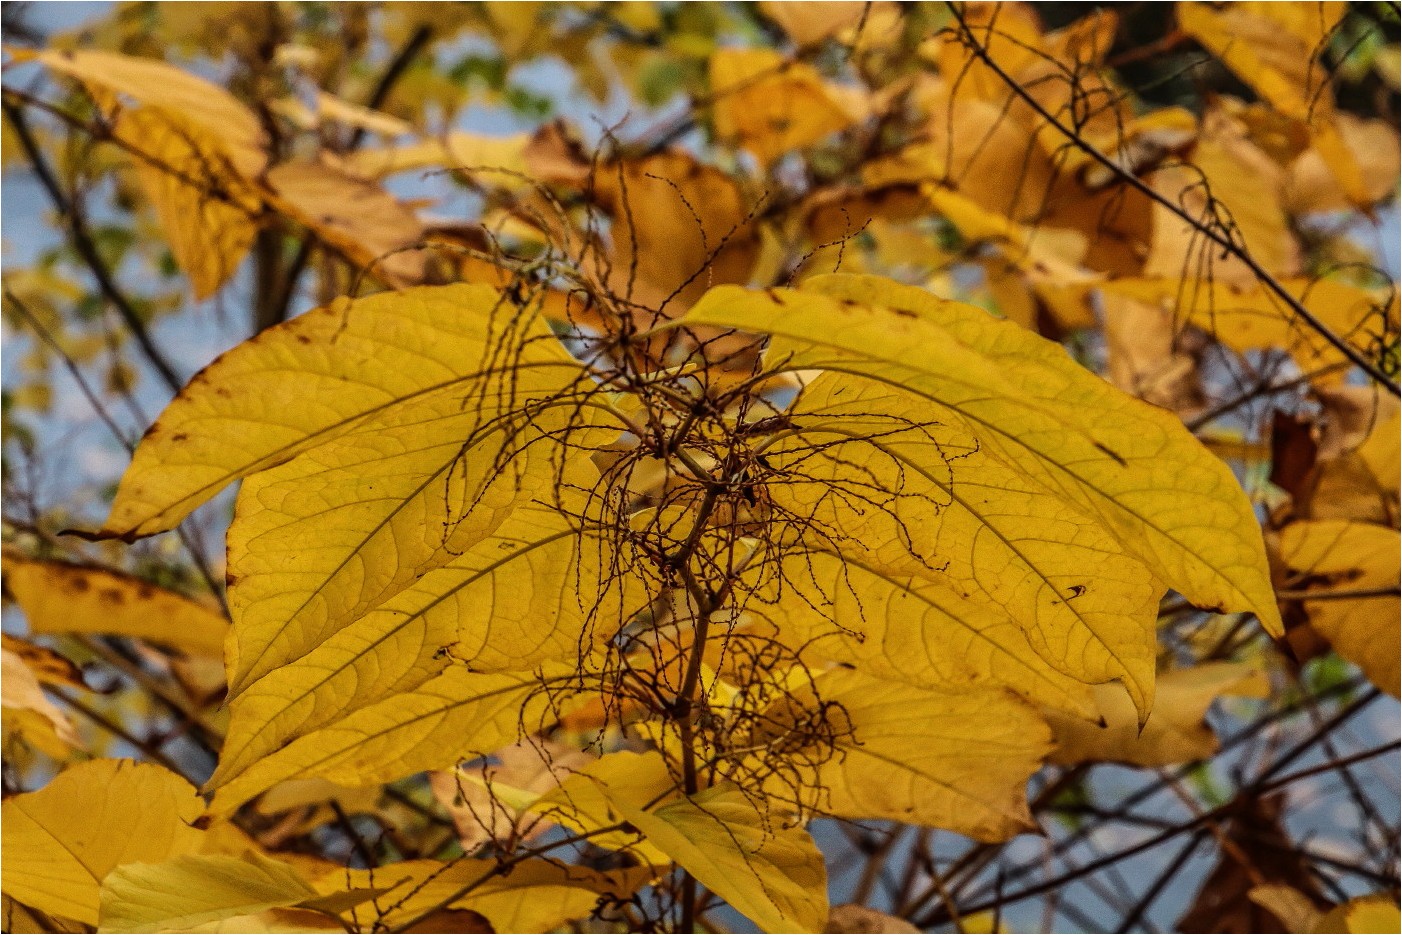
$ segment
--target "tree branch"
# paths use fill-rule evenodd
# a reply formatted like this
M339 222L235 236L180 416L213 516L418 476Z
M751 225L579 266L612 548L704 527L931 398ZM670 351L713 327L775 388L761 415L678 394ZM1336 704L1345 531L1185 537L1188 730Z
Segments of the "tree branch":
M116 284L99 253L83 218L76 205L64 192L33 136L22 110L7 99L0 102L5 115L10 120L23 149L54 206L68 226L74 247L95 278L102 293L115 307L147 359L173 393L178 393L185 383L153 341L138 312Z

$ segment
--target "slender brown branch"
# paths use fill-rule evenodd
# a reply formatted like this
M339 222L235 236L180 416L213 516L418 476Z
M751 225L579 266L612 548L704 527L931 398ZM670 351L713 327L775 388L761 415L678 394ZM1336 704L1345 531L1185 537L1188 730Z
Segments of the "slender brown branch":
M184 383L152 339L140 315L116 283L97 249L84 219L75 202L66 195L34 138L23 111L6 98L0 104L5 114L10 120L23 149L43 187L69 230L74 247L95 278L102 293L115 307L148 361L173 393L179 392Z

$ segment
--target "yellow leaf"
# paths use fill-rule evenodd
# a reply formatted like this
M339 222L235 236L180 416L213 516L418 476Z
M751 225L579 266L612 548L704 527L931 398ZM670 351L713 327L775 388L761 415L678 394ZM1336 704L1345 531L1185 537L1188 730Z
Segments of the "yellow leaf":
M234 697L272 670L307 654L343 627L490 535L524 499L548 496L556 478L550 449L539 443L543 431L564 429L566 411L537 413L534 425L492 420L494 407L465 406L461 389L403 405L244 483L228 538L231 551L229 600L235 630L228 660L230 691ZM574 530L559 511L542 507L525 520L515 538L530 544L523 561L533 567L552 559L569 564ZM482 565L503 559L509 539L491 557L418 582L409 609L416 618L478 577ZM513 649L480 644L476 633L463 632L465 658L496 653L481 668L500 668ZM554 371L527 371L507 392L520 396L559 388L533 379ZM561 646L533 645L538 659ZM450 602L437 613L457 614L457 605ZM526 574L516 563L504 573Z
M17 58L38 60L52 70L72 77L91 87L131 98L145 105L159 108L171 120L196 128L215 141L243 178L256 178L266 163L266 138L260 121L255 113L222 87L162 61L93 50L45 50L20 53Z
M580 833L591 833L625 822L624 814L607 791L611 786L625 791L626 795L647 802L659 801L671 795L679 786L662 754L652 751L640 754L628 751L616 751L598 759L528 805L529 811ZM627 852L642 863L663 867L671 862L671 857L645 838L640 838L635 831L621 830L592 836L589 841L599 846Z
M589 916L603 896L626 900L654 878L651 868L632 868L603 872L543 859L533 859L515 863L505 873L496 859L458 859L444 863L422 860L389 864L372 871L348 870L333 872L316 884L323 893L334 893L350 888L391 888L375 901L381 910L363 906L342 914L348 920L355 920L358 930L402 930L439 907L472 910L488 918L496 932L547 932L557 930L567 922Z
M4 737L17 734L37 749L59 760L67 759L74 750L83 748L82 742L71 720L43 692L39 678L21 654L10 649L11 636L5 634L6 645L0 655L3 659L3 672L0 676L0 706L3 710Z
M1284 349L1291 354L1302 371L1310 375L1330 366L1336 369L1319 380L1341 380L1337 366L1346 360L1340 351L1300 319L1283 300L1260 285L1239 286L1224 281L1200 282L1167 278L1125 279L1110 281L1100 286L1105 293L1136 299L1171 312L1176 321L1201 328L1237 352L1261 348ZM1397 321L1397 298L1380 295L1336 279L1286 279L1280 284L1336 335L1354 341Z
M216 793L210 811L225 815L252 797L286 779L323 778L343 785L363 785L391 781L420 771L447 768L462 760L486 755L517 739L522 729L542 728L553 706L566 703L559 684L554 698L545 697L551 677L562 678L566 673L549 669L543 678L535 673L491 675L469 673L463 666L454 666L414 689L391 695L327 722L237 770L223 762L207 787Z
M764 168L788 152L806 147L863 119L868 106L857 90L828 83L809 65L787 59L775 50L759 48L745 49L721 48L710 59L710 84L715 101L714 114L717 136L724 142L750 150Z
M712 284L747 282L759 252L758 238L744 193L732 177L681 152L666 152L647 158L600 166L593 180L595 195L613 218L611 233L611 263L604 276L613 292L654 311L668 302L667 309L677 314L689 306Z
M159 863L127 863L114 869L102 882L100 926L103 931L130 932L190 931L191 927L275 908L288 907L316 897L318 892L288 865L252 851L241 857L222 855L180 855Z
M1114 685L1096 686L1095 693L1101 724L1053 712L1046 713L1057 738L1051 761L1068 765L1086 762L1115 762L1143 766L1166 766L1209 758L1218 748L1217 738L1203 720L1208 708L1219 695L1254 691L1261 674L1251 667L1240 663L1215 662L1172 671L1159 677L1155 708L1141 729L1135 710L1126 695Z
M305 909L291 908L277 908L253 914L228 917L215 922L181 928L177 931L192 933L208 933L234 935L289 935L293 933L344 933L345 926L324 913Z
M1075 710L1085 705L1078 682L1151 678L1154 653L1153 627L1160 591L1143 565L1129 557L1093 516L1078 515L1055 490L1041 489L983 447L970 427L934 411L928 402L902 389L851 373L828 372L811 382L790 411L793 435L775 441L765 453L782 482L771 485L771 496L786 516L811 517L820 532L807 534L809 549L842 557L814 556L811 576L801 571L809 556L801 553L787 561L799 567L784 576L792 590L777 624L806 636L829 635L815 650L832 655L836 641L846 653L836 658L877 666L871 671L927 687L955 687L977 680L1009 685L1037 700ZM912 645L939 647L939 651L912 652ZM835 629L864 640L841 639Z
M879 933L881 935L917 935L921 930L904 919L855 904L845 904L831 908L829 919L824 931L830 933Z
M1354 899L1334 908L1322 916L1312 931L1321 935L1328 933L1391 933L1402 930L1402 916L1392 896L1374 895Z
M786 369L824 369L889 385L892 393L926 400L929 412L916 423L954 426L978 441L979 450L1024 478L1014 490L1043 490L1059 498L1073 524L1100 526L1100 533L1149 569L1149 582L1156 578L1203 607L1255 611L1269 632L1280 633L1259 527L1243 492L1227 466L1209 455L1173 415L1122 394L1071 360L1061 348L983 310L937 299L926 292L873 277L830 276L811 279L803 290L756 293L729 287L715 288L683 321L771 334L768 362ZM1123 662L1109 648L1098 648L1094 662L1102 671L1096 679L1125 678L1141 714L1147 712L1152 684L1151 652ZM1053 525L1044 535L1049 542L1075 542L1069 528ZM1132 646L1143 641L1143 634L1120 628L1111 635ZM1073 603L1086 594L1072 590L1058 596Z
M828 38L842 34L858 25L874 5L860 0L828 0L824 2L803 2L799 0L762 0L759 6L764 15L774 21L801 47L816 45Z
M651 809L647 790L635 790L620 781L601 786L610 801L647 839L765 932L818 932L828 918L827 877L823 856L807 832L784 815L769 812L733 783L722 783L698 794Z
M1167 166L1153 173L1152 186L1173 205L1183 208L1192 217L1212 222L1218 217L1229 217L1233 236L1266 271L1279 277L1299 275L1301 262L1299 247L1281 202L1285 171L1255 144L1246 126L1231 117L1223 108L1213 108L1204 116L1199 137L1185 165ZM1143 269L1146 276L1180 276L1186 267L1199 270L1200 258L1215 250L1195 228L1161 205L1154 205L1154 239ZM1238 259L1211 257L1211 278L1246 286L1255 284L1259 276Z
M266 671L233 701L229 732L215 781L250 767L292 738L308 735L367 706L417 689L456 660L479 671L524 670L547 658L576 659L583 644L609 636L618 626L618 588L599 594L601 550L592 537L579 537L572 520L550 508L527 505L509 518L495 533L444 567L427 573L408 587L368 612L342 615L344 623L319 644L307 647L284 640L276 611L258 616L267 631L258 638L277 652L263 655L258 671ZM294 602L285 614L297 615Z
M200 850L203 834L191 825L203 812L203 804L191 785L161 767L122 760L94 760L69 767L42 789L6 799L0 809L4 853L3 886L6 893L34 908L92 925L99 924L100 882L117 866L138 862L155 862Z
M191 380L145 435L122 482L101 536L131 540L168 529L230 482L287 461L300 452L359 427L365 420L433 393L480 394L500 381L500 360L494 363L489 351L493 334L511 326L514 310L495 290L479 285L453 285L335 302L268 330L228 352ZM563 349L536 338L550 334L543 323L514 322L529 343L519 356L525 373L552 366L568 367L563 384L578 370Z
M1368 189L1358 160L1339 132L1330 81L1323 60L1330 38L1348 9L1345 2L1290 3L1244 2L1220 7L1204 2L1182 2L1177 5L1181 28L1226 64L1241 79L1284 115L1309 125L1317 149L1353 205L1361 207L1369 204Z
M30 559L7 550L4 557L4 584L24 612L31 634L95 633L127 636L175 647L192 654L221 657L228 624L221 614L198 602L135 577L114 571L51 560Z
M836 734L831 747L822 741L792 759L797 782L782 774L765 789L778 800L791 799L798 790L808 808L850 819L889 819L951 830L981 841L1000 841L1036 828L1025 800L1026 781L1050 749L1051 734L1035 709L1004 691L981 689L953 692L934 692L870 678L858 672L838 669L824 672L770 710L764 730L782 732L793 718L793 705L806 710L830 704L824 715Z
M266 177L274 207L305 227L343 255L360 272L394 287L417 285L426 281L429 257L421 248L426 228L411 209L378 185L358 178L323 163L290 162L271 168Z
M383 790L378 786L352 788L317 779L298 780L294 779L280 783L259 798L256 807L259 812L265 815L272 815L291 810L331 802L339 806L348 814L374 813Z
M173 121L157 108L144 107L120 113L114 133L145 157L133 157L136 174L155 212L178 265L189 276L196 301L214 294L235 273L257 235L261 199L256 189L236 174L220 156L216 143L203 128Z
M1291 523L1279 532L1282 558L1288 568L1307 580L1305 607L1312 627L1327 639L1341 656L1359 666L1376 685L1396 697L1402 689L1398 663L1402 650L1397 624L1400 615L1398 553L1402 546L1397 529L1343 520L1307 520Z

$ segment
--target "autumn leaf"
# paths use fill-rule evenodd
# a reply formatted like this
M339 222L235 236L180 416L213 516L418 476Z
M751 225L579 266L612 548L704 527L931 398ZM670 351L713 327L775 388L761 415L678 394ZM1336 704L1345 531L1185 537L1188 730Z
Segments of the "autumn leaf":
M243 763L230 759L209 782L215 794L210 811L224 815L278 782L291 778L322 778L345 784L388 782L418 771L448 768L461 760L484 756L517 739L521 724L539 724L551 706L535 673L478 675L454 666L414 688L386 696L307 731L277 751Z
M996 321L981 310L934 299L926 293L860 277L834 277L811 281L803 291L752 293L722 286L686 316L685 322L769 333L769 361L786 369L821 368L887 385L892 395L927 401L933 419L959 426L989 454L1064 501L1070 511L1147 567L1137 580L1160 578L1202 606L1256 610L1268 630L1279 633L1279 616L1273 605L1259 529L1235 478L1169 415L1125 396L1079 368L1061 350L1010 323ZM1149 618L1133 626L1077 637L1077 656L1087 667L1080 672L1088 682L1124 677L1142 717L1148 708L1152 681ZM1077 592L1034 584L1042 607L1056 601L1074 605ZM1138 644L1138 660L1125 663L1118 653ZM1105 435L1107 411L1116 413L1114 436ZM1203 525L1205 515L1217 518L1210 528Z
M764 169L786 153L812 144L863 119L868 106L856 89L827 83L810 65L785 59L780 53L759 49L719 49L712 55L709 66L717 134L723 139L751 151Z
M56 33L8 6L3 163L53 210L18 214L34 240L5 266L5 519L4 589L17 633L5 637L2 925L8 931L697 931L737 927L768 931L999 931L1014 900L1052 927L1087 927L1106 905L1129 928L1344 930L1397 927L1386 860L1284 833L1319 816L1306 787L1349 779L1327 822L1387 840L1392 809L1372 775L1396 747L1375 737L1377 692L1351 692L1350 664L1395 696L1398 520L1397 300L1367 227L1397 187L1395 23L1367 3L1117 5L1083 15L1029 3L133 5ZM229 346L159 414L120 477L75 415L90 411L118 442L148 417L147 372L190 373L204 348ZM1097 764L1113 769L1147 835L1117 845ZM86 757L80 744L144 751L174 769ZM100 530L70 530L96 500L112 500ZM1141 858L1164 869L1142 886L1118 870ZM1257 743L1219 759L1217 731ZM1043 832L1049 844L1029 862L1020 835Z
M371 417L392 417L398 405L460 393L482 392L501 376L501 360L492 366L491 338L510 316L498 293L484 286L458 285L337 302L294 319L229 352L198 374L148 430L123 480L101 535L131 539L166 530L232 481L291 459L296 454L357 428ZM574 366L563 349L531 340L523 358L511 360L527 374ZM530 326L526 336L548 334L542 323ZM377 362L373 368L361 366L369 358Z
M202 128L173 122L156 108L144 107L121 113L115 131L118 137L144 156L133 160L135 171L152 205L178 264L189 275L195 299L203 299L215 293L235 273L256 237L263 202L259 192L247 181L229 171L219 156L219 143Z
M421 249L426 227L409 208L380 187L348 175L328 165L316 163L286 163L269 170L267 177L273 206L308 229L351 261L359 271L393 286L420 285L427 280L428 257Z
M1328 385L1342 379L1343 354L1318 333L1304 326L1293 310L1276 295L1260 285L1243 288L1224 282L1199 283L1173 279L1123 279L1101 285L1104 292L1151 304L1173 314L1176 321L1203 329L1223 344L1239 352L1270 347L1285 349L1293 356L1301 371ZM1281 285L1336 335L1353 342L1398 320L1397 298L1381 296L1338 279L1328 278L1315 280L1287 279Z
M100 883L115 867L140 862L150 863L199 851L203 834L192 825L204 809L192 785L161 767L123 760L95 760L70 766L41 790L7 798L1 807L4 852L25 857L21 860L7 859L3 872L4 892L36 909L94 926L99 925Z
M266 163L266 136L256 114L226 90L214 83L160 60L96 50L51 50L14 52L22 60L36 60L55 72L71 77L94 89L128 98L158 110L175 125L185 124L197 128L201 136L217 140L225 156L243 178L255 178Z
M1260 694L1263 673L1243 663L1211 662L1168 672L1158 678L1155 709L1142 727L1127 696L1113 685L1095 686L1095 698L1099 709L1098 722L1074 718L1054 711L1046 713L1056 738L1050 760L1063 764L1114 762L1140 766L1166 766L1209 758L1218 748L1217 738L1204 719L1209 706L1222 695Z
M49 650L4 633L3 675L0 679L0 705L3 709L3 732L6 740L16 735L32 746L59 760L65 759L84 745L71 719L43 693L43 684L57 684L87 688L73 663Z
M815 749L812 758L796 757L797 788L810 790L802 804L826 814L855 819L890 819L948 829L982 841L1003 840L1035 827L1025 801L1025 783L1050 748L1050 734L1036 710L1005 692L985 690L939 693L872 679L858 672L838 669L824 672L797 693L775 704L763 729L777 734L793 727L796 708L809 709L821 700L837 734L832 750ZM778 778L768 790L779 802L791 796L790 778Z
M372 871L348 870L333 873L317 884L323 893L378 887L387 887L376 903L384 908L376 911L352 909L342 914L347 920L372 918L382 928L414 931L413 924L443 909L469 909L482 915L499 932L540 932L556 930L567 922L589 916L603 898L625 900L654 878L651 868L631 868L604 872L544 859L524 860L503 873L494 859L460 859L447 862L421 860L393 863Z
M743 791L732 784L723 784L649 811L646 794L617 781L601 787L610 801L650 841L766 932L817 931L827 918L826 871L822 856L807 831L787 823L784 816L767 814Z
M294 905L317 898L317 891L288 865L253 853L240 857L221 855L181 855L159 863L129 863L118 867L103 880L100 917L103 931L136 932L187 931L202 924Z
M1396 697L1399 693L1399 637L1394 622L1402 609L1399 605L1398 567L1399 531L1386 527L1340 520L1307 520L1288 524L1280 533L1282 560L1303 581L1302 597L1312 627L1331 642L1340 655L1359 666L1374 683Z
M4 585L23 611L31 634L93 633L127 636L171 646L187 653L221 658L229 624L223 615L205 604L127 574L106 569L52 560L32 559L7 548L4 557Z

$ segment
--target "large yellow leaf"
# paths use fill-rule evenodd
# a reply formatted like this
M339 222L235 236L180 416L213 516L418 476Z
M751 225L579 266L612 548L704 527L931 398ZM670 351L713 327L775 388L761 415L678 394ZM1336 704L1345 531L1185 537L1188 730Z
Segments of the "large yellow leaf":
M820 702L836 707L827 709L826 720L837 729L831 749L814 747L793 758L803 804L820 812L853 819L888 819L952 830L982 841L999 841L1036 828L1025 799L1026 782L1051 747L1051 733L1035 709L1004 691L981 689L952 692L934 692L870 678L858 672L837 669L825 672L771 710L769 730L782 731L792 718L784 715L788 704L814 709ZM792 780L780 777L765 790L780 797L793 798Z
M1402 609L1399 599L1399 531L1388 527L1341 520L1308 520L1291 523L1280 532L1281 556L1287 567L1307 582L1306 595L1319 597L1304 601L1311 626L1330 641L1337 653L1360 667L1375 684L1396 697L1402 689L1399 662L1402 651L1397 622Z
M122 480L111 513L100 535L131 540L168 529L230 482L287 461L296 454L356 428L367 419L432 393L460 392L468 409L479 398L502 404L502 368L519 363L521 376L564 366L558 384L568 382L575 367L541 322L527 321L494 290L482 285L452 285L336 302L268 330L228 352L195 377L149 429ZM509 333L526 342L517 355L504 348L494 357L491 338Z
M552 687L552 675L558 681L563 673L552 669L543 676L536 673L492 675L471 673L463 665L453 666L415 689L390 696L349 713L293 740L291 743L236 770L222 766L207 786L216 793L210 808L217 814L226 814L266 789L288 778L322 778L351 786L387 782L424 770L443 769L456 764L459 760L488 755L522 735L544 727L554 707L568 703L567 680L554 682L555 694L548 698L545 690Z
M1173 415L1129 397L1080 367L1058 346L976 308L938 299L925 292L875 277L818 277L802 290L770 290L761 294L725 286L712 291L683 321L771 334L769 365L789 369L823 369L879 382L930 404L918 423L951 425L978 441L979 450L1021 476L1015 491L1046 491L1064 503L1067 519L1094 522L1106 538L1146 567L1150 575L1206 608L1255 611L1270 632L1280 633L1259 527L1246 498L1227 466L1211 456ZM1141 661L1120 662L1102 653L1103 679L1124 677L1142 714L1147 711L1152 674ZM1054 525L1044 531L1048 540L1075 544L1070 528ZM1086 594L1072 589L1062 596L1073 602Z
M766 932L818 932L827 919L827 876L823 856L808 833L788 816L768 810L753 799L760 793L748 793L731 783L722 783L698 794L651 809L651 787L634 788L625 780L600 785L611 802L648 840Z
M193 654L221 657L228 624L222 615L205 605L135 577L113 571L59 561L32 559L7 550L4 556L4 585L23 610L31 634L91 633L121 635L173 646Z
M1114 762L1145 766L1165 766L1208 758L1219 748L1216 736L1203 719L1213 700L1224 694L1243 693L1244 683L1260 680L1262 673L1244 664L1216 662L1173 671L1159 678L1156 706L1142 729L1130 700L1115 685L1096 686L1095 696L1099 709L1099 723L1049 711L1047 715L1057 738L1051 760L1065 765L1086 762Z
M864 117L867 106L857 90L825 82L814 68L804 63L789 60L776 50L723 48L712 54L709 67L717 136L724 142L750 150L764 168L786 153L815 143L834 132L847 128Z
M801 645L818 657L852 665L871 676L899 681L915 687L948 690L992 684L1009 687L1031 700L1066 711L1090 711L1089 691L1082 682L1049 666L1029 643L1027 635L1001 607L960 597L957 591L923 577L890 572L849 555L814 550L792 553L784 561L785 588L772 610L755 601L746 605L746 613L769 618L786 643Z
M1084 683L1126 677L1146 686L1152 682L1155 619L1161 590L1143 565L1128 555L1094 515L1085 515L1053 490L1043 489L982 446L966 427L933 414L928 400L860 375L829 372L814 380L790 410L793 436L776 441L764 454L778 474L770 488L775 504L792 517L811 518L823 532L820 547L853 564L819 559L811 577L799 570L785 575L804 602L823 609L823 602L804 594L808 580L822 582L837 625L870 638L858 653L869 658L881 652L898 670L949 673L931 685L951 687L975 677L1009 684L1048 703L1065 705L1076 690L1053 673L1037 676L1038 654L1059 672ZM882 602L912 598L925 612L882 610ZM925 646L939 647L939 658L912 652L908 640L915 630ZM968 647L963 654L947 651L952 638Z
M8 798L0 808L4 855L3 891L31 907L93 925L99 924L100 883L116 866L136 862L156 862L200 849L203 833L192 826L204 808L192 785L161 767L122 760L95 760L69 767L41 790Z
M574 660L583 648L612 634L618 627L620 588L602 589L601 546L592 536L579 536L576 521L550 507L528 504L513 515L492 535L444 567L431 572L305 653L289 650L285 641L276 666L233 701L229 731L216 780L237 773L288 742L387 697L415 690L455 660L480 672L528 668L547 659ZM277 633L278 616L265 616L268 633Z
M114 133L147 158L133 158L137 176L155 212L178 265L189 276L196 301L212 295L237 269L256 237L261 198L252 185L233 172L220 155L218 145L203 128L171 121L162 110L146 107L121 114Z
M126 863L114 869L102 883L100 920L102 931L129 932L187 931L194 926L293 905L318 897L317 891L289 865L253 852L240 857L224 855L180 855L161 862Z
M453 390L403 405L244 483L229 536L230 609L235 623L229 662L230 691L235 695L272 670L306 654L340 629L437 567L447 564L495 530L519 502L532 497L548 497L556 479L555 453L543 433L561 431L573 413L564 407L536 415L535 420L490 421L498 414L490 404L465 410L460 391ZM544 385L528 370L512 389L517 394L549 393L559 385ZM564 533L558 513L547 511L535 523L555 522L552 532ZM420 582L421 602L442 594ZM517 537L533 538L529 525Z
M556 930L569 921L589 916L604 896L625 901L655 876L651 868L632 868L603 872L544 859L525 860L510 866L505 872L495 859L459 859L445 863L420 860L385 865L373 871L357 870L337 871L316 884L328 894L351 888L391 888L375 902L381 908L359 907L343 914L361 930L392 931L407 925L440 907L473 910L488 918L496 932L547 932Z

